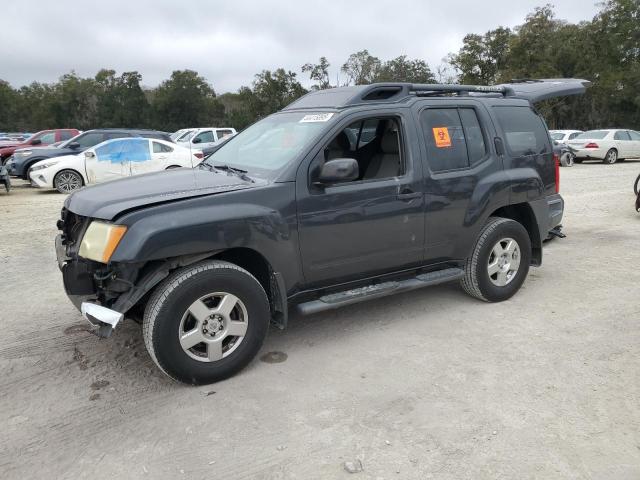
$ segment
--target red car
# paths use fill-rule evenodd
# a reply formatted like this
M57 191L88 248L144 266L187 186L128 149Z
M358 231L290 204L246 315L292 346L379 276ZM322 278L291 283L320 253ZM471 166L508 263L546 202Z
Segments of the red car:
M16 149L37 146L44 146L70 139L80 133L80 131L76 129L53 129L51 130L45 130L38 132L26 140L22 142L0 146L0 164L4 163L4 161L13 154Z

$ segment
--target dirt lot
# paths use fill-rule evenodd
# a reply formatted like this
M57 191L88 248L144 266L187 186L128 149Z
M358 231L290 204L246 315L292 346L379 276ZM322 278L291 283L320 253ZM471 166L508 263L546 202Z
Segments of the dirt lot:
M640 239L640 215L633 210L632 182L640 170L639 161L613 165L585 164L562 170L562 192L566 201L566 239L553 241L545 247L543 268L533 269L520 294L503 304L484 304L468 297L454 285L422 290L309 317L293 318L287 331L271 331L259 359L235 378L207 387L186 387L166 379L151 362L136 325L128 321L107 341L87 333L85 322L65 296L52 249L56 221L64 196L19 185L9 196L0 192L0 326L0 477L4 479L57 478L247 478L341 478L528 479L640 479Z

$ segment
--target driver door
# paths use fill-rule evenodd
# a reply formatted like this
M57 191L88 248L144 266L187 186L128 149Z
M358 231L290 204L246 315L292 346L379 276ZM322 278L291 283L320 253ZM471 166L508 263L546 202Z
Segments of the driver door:
M299 237L304 277L310 285L349 280L421 264L424 252L424 201L421 165L419 159L410 149L413 143L408 140L413 132L407 132L401 117L383 116L349 121L330 137L306 167L300 168L296 181ZM325 162L342 157L358 159L360 178L352 181L330 185L320 185L314 180ZM368 142L364 145L360 144L366 134Z

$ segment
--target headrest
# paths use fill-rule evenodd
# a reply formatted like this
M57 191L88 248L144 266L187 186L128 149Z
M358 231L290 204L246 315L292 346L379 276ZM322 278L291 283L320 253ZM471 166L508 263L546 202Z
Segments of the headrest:
M399 153L399 149L398 134L396 127L392 125L390 128L386 129L382 137L380 147L383 153L388 154L395 154Z
M349 151L351 147L351 145L348 137L344 131L341 131L334 140L330 143L328 147L330 150L334 150Z

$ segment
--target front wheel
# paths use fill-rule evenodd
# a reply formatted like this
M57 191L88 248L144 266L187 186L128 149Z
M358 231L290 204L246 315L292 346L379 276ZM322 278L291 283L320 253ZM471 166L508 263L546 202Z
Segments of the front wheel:
M531 257L531 243L527 230L519 223L511 219L496 217L491 217L481 231L471 256L467 260L465 267L465 274L461 282L463 289L470 295L484 301L495 302L506 300L515 294L520 288L528 273Z
M64 194L71 193L79 189L83 186L83 181L82 177L78 172L71 170L61 170L54 178L53 185L55 189L59 192Z
M176 271L158 286L147 303L143 320L143 335L146 347L155 363L165 374L181 382L198 385L211 383L230 377L248 364L258 352L266 335L270 319L269 303L264 289L254 276L237 265L222 261L206 261Z
M634 183L634 192L636 196L638 196L640 189L640 174L639 174L636 179Z

